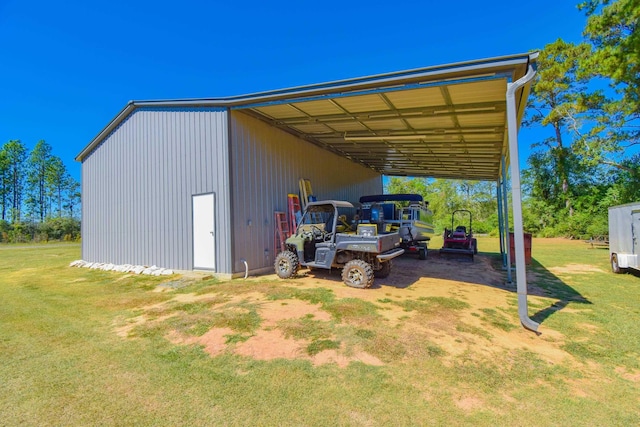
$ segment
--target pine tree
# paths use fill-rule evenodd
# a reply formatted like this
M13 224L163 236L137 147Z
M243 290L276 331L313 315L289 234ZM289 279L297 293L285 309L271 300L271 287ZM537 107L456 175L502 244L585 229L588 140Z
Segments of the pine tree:
M36 217L42 222L46 218L48 213L47 208L47 177L49 173L50 165L52 158L51 152L52 150L51 146L41 139L31 152L28 159L28 165L27 180L31 212Z
M9 187L8 189L10 205L10 218L13 223L19 222L21 218L23 197L24 195L25 167L27 156L27 150L20 140L11 140L3 146L6 156L7 168Z

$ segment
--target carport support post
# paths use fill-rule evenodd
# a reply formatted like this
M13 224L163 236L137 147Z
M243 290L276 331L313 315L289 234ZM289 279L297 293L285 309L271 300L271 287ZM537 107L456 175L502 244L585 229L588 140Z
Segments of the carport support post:
M501 161L502 167L502 192L504 235L503 233L505 249L504 264L506 266L507 274L507 283L512 284L513 280L512 276L511 261L511 248L509 234L509 209L508 205L507 174L506 158L503 156Z
M497 182L497 192L498 214L499 228L500 248L500 252L502 259L502 266L506 271L506 262L505 231L504 218L503 195L502 182L500 178ZM501 175L503 173L501 170Z
M528 317L526 271L524 245L524 235L522 213L522 203L519 162L517 117L515 95L517 90L533 79L536 73L532 65L530 65L526 75L514 82L507 85L506 99L509 154L511 170L512 204L514 228L514 239L516 267L516 274L519 316L523 326L537 333L539 324Z
M503 259L503 267L507 266L506 265L505 251L504 242L504 227L502 216L502 204L501 183L499 178L496 182L497 187L496 188L497 205L498 215L499 230L500 248L500 252Z

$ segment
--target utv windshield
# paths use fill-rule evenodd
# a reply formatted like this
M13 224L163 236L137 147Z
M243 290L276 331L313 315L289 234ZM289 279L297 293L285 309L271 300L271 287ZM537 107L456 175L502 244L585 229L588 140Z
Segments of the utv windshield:
M334 215L335 209L333 205L316 205L314 206L309 206L299 225L302 226L315 226L322 230L329 232L333 232L334 223L336 222ZM348 231L357 226L357 220L356 209L352 207L338 207L337 210L338 215L336 227L338 232Z

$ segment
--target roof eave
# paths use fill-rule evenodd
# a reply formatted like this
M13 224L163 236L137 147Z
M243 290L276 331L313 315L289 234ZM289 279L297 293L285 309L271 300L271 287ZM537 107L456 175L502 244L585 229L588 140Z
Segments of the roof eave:
M320 94L332 94L360 89L383 84L387 85L404 83L408 81L417 80L428 78L435 80L439 78L446 79L447 75L501 68L514 68L519 65L527 65L531 62L535 62L538 56L537 52L504 56L472 61L468 61L429 67L348 79L276 90L222 98L202 98L163 100L129 101L127 105L108 123L74 159L81 162L128 116L138 107L218 107L227 108L260 103Z

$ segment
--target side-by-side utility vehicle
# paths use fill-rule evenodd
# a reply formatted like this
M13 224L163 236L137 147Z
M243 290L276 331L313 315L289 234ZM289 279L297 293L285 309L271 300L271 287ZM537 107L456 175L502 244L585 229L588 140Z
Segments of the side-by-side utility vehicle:
M279 253L276 257L274 266L276 274L281 278L286 279L295 275L301 266L321 269L342 268L342 280L346 285L357 288L366 288L371 286L375 277L384 278L390 274L392 259L403 254L404 250L400 248L401 238L397 232L380 234L374 224L359 224L354 207L350 202L329 200L325 201L309 202L294 234L286 240L286 250Z

